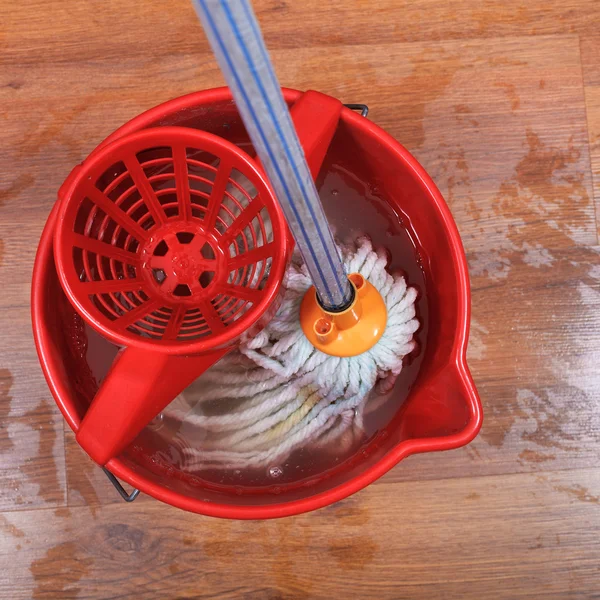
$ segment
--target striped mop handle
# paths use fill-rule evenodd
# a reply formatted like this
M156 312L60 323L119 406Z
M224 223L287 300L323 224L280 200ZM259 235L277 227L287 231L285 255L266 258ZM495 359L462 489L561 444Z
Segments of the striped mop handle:
M352 300L352 289L343 266L301 146L269 57L255 16L248 0L192 0L227 83L231 91L253 144L273 187L322 303L326 309L334 310L345 306Z

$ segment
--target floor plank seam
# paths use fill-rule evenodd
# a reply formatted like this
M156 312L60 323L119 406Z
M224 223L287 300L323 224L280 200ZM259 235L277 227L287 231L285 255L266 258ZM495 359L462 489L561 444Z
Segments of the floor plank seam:
M579 57L581 81L582 91L584 103L585 119L587 131L588 143L588 158L592 184L592 192L594 215L596 226L596 244L600 244L600 225L597 204L600 199L596 197L596 189L597 185L600 186L600 181L597 182L593 167L592 158L592 146L593 148L588 112L588 106L586 90L588 86L585 85L584 70L585 68L582 61L581 36L578 35L579 41Z

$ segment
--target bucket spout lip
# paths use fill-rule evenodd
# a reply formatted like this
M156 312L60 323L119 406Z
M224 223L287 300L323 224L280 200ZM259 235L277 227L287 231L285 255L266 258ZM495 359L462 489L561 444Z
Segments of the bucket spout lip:
M465 391L465 397L470 406L471 417L467 426L462 433L463 440L463 445L467 444L477 436L483 424L483 410L481 400L465 358L464 356L461 361L456 364L460 379L463 384Z
M469 443L478 435L483 423L483 413L481 401L466 359L466 344L464 351L457 355L454 361L449 363L445 368L444 371L456 378L456 383L460 386L461 394L469 413L469 420L463 429L458 433L452 436L448 436L449 440L443 440L447 444L441 444L439 450L450 449L460 447Z

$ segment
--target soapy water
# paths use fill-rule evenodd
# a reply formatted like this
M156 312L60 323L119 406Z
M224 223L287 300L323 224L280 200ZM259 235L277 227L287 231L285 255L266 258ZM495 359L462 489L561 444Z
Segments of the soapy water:
M388 269L391 273L402 271L408 284L421 292L417 301L417 316L422 326L415 336L418 348L404 359L403 369L398 378L379 381L366 402L362 429L344 421L341 414L335 427L345 428L341 436L331 436L330 444L321 439L295 450L280 464L266 464L260 468L207 468L194 473L197 477L215 484L237 486L271 486L311 479L335 467L358 452L375 436L382 432L403 404L417 376L422 358L427 332L427 305L424 293L425 283L419 256L408 229L404 227L402 216L395 213L387 202L341 165L329 164L321 172L326 174L317 182L321 198L335 236L342 242L356 239L362 235L370 236L375 247L383 247L388 251L390 259ZM182 420L174 419L161 414L147 426L160 440L163 449L154 453L151 460L176 469L185 465L184 448L202 449L206 442L206 432ZM96 380L100 383L111 365L118 349L86 326L88 339L86 359ZM227 408L218 400L194 403L194 387L203 385L201 377L173 402L182 402L207 415L226 412ZM367 202L370 209L364 210Z

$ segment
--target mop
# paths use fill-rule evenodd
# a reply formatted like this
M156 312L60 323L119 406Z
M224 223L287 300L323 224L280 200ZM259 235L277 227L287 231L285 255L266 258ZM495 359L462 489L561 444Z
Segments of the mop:
M313 446L331 444L351 431L351 439L361 439L363 432L363 418L369 395L378 380L384 380L383 392L390 388L401 371L404 357L414 350L413 335L420 325L415 315L416 289L408 287L402 275L393 276L386 270L387 256L383 251L375 252L368 238L361 238L356 244L341 246L343 262L349 272L359 272L379 290L386 304L388 319L386 329L376 345L358 356L346 357L331 356L316 349L305 336L299 321L300 304L312 281L300 255L296 254L287 271L283 284L285 290L280 308L274 317L258 336L245 342L213 367L166 409L163 415L185 423L184 438L202 439L202 448L191 447L180 437L180 461L184 470L195 471L211 467L257 467L281 463L296 449L309 443ZM205 406L212 404L218 410L218 414L208 414Z
M331 444L339 440L350 431L360 436L370 393L379 380L385 379L388 389L401 371L404 357L414 350L413 336L419 326L415 310L416 293L401 276L388 273L386 251L374 248L367 237L345 244L336 243L328 226L322 206L265 47L255 17L247 0L195 0L196 9L259 157L280 202L298 247L284 277L282 302L272 321L254 338L243 340L239 348L224 357L163 412L163 417L178 419L203 442L192 447L180 439L181 469L191 471L212 468L258 467L282 462L297 448ZM376 321L372 339L362 347L364 335L355 333L370 320L361 315L364 310Z

